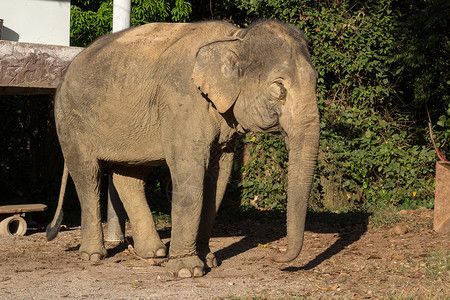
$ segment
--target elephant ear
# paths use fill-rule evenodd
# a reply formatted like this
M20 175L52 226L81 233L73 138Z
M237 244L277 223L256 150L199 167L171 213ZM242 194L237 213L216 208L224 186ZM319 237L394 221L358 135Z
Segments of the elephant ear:
M226 40L219 40L210 42L200 47L197 53L192 77L195 85L200 89L202 93L206 94L211 101L220 113L224 113L231 107L238 97L240 92L240 86L239 81L242 68L239 57L239 49L243 43L241 38L230 38Z

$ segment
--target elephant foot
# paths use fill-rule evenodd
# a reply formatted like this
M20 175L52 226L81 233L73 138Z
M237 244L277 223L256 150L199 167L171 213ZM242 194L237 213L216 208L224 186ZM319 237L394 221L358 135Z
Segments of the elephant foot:
M147 242L143 245L135 244L135 250L137 255L143 258L159 258L166 257L167 255L167 250L164 244L160 241L156 242Z
M187 256L189 257L174 258L168 261L166 265L166 270L171 274L176 277L185 278L196 277L200 277L204 275L204 263L196 256Z
M104 258L107 254L107 252L104 246L103 245L99 247L92 247L90 248L81 246L79 251L80 255L80 256L83 260L94 261L99 261Z

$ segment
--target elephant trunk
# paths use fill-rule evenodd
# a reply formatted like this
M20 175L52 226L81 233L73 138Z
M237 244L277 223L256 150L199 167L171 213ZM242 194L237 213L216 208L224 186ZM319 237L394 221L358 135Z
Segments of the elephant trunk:
M287 135L286 143L288 147L289 158L288 175L287 225L287 248L286 252L282 252L275 255L273 260L277 262L286 262L296 259L302 249L308 201L313 181L313 177L317 159L319 144L319 115L314 95L314 102L305 103L302 108L302 113L297 115L299 118L285 122L285 131Z

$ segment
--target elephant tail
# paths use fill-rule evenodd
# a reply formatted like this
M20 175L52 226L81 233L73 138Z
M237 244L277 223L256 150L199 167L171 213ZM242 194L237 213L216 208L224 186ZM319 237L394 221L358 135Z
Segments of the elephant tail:
M47 225L46 230L46 236L48 241L52 240L56 237L59 232L61 225L63 217L63 210L62 210L66 186L69 172L67 167L65 163L64 164L64 168L62 177L60 190L57 208L53 219L51 223Z

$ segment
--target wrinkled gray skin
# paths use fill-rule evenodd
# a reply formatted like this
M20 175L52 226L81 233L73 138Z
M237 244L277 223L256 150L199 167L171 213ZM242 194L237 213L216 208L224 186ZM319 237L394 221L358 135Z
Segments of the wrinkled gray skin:
M180 277L203 276L205 263L211 267L217 266L208 244L216 213L222 199L232 166L236 130L279 133L285 136L289 154L287 225L287 252L276 254L274 261L284 262L296 259L302 247L306 210L318 151L319 129L319 117L315 94L316 74L308 53L306 40L296 28L271 21L262 21L246 29L239 29L227 23L213 22L186 24L150 24L102 37L77 56L68 69L56 95L55 104L55 118L58 135L65 160L65 174L69 172L75 184L82 211L82 239L80 249L81 258L97 261L106 255L101 225L99 197L101 172L109 172L131 221L136 252L143 257L164 257L167 251L159 237L144 195L144 179L152 167L167 163L170 169L173 183L172 230L169 255L174 257L165 265L169 272ZM47 232L50 240L56 236L61 216L58 212Z

